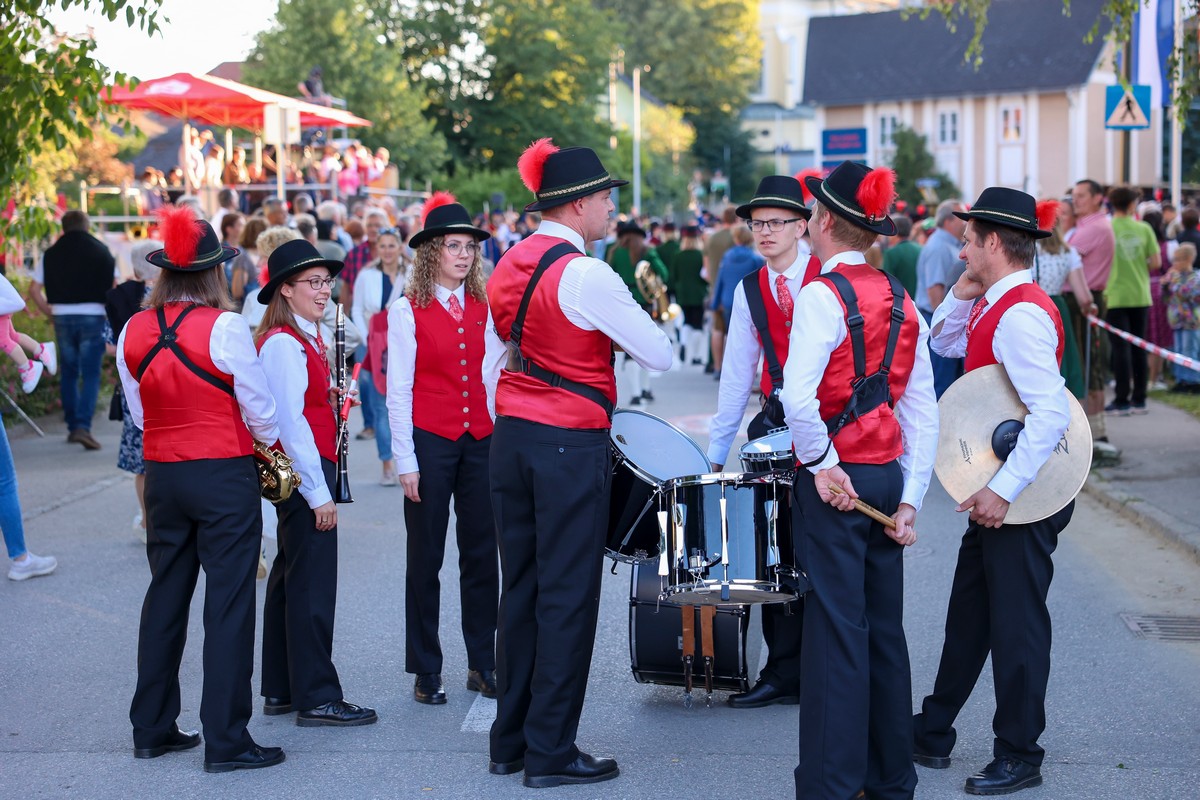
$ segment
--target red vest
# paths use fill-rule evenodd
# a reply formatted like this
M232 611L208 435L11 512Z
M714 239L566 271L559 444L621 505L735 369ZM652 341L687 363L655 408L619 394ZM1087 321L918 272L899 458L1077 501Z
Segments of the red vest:
M969 337L963 369L967 371L998 363L994 353L993 344L995 332L1003 315L1018 302L1029 302L1035 304L1048 314L1053 323L1058 337L1056 356L1061 367L1064 350L1064 331L1060 313L1052 300L1036 283L1026 283L1010 288L977 322Z
M413 304L417 344L412 407L413 423L415 427L453 441L468 433L478 441L492 434L493 424L487 409L486 391L482 379L482 367L485 351L485 329L488 313L488 306L466 293L462 323L456 322L440 302L433 300L425 309Z
M252 439L235 397L198 377L169 350L162 349L151 361L138 383L144 414L143 458L156 462L175 462L248 456L252 453ZM233 388L233 376L219 370L211 360L210 343L213 327L222 310L200 306L190 311L176 332L178 346L197 367ZM157 343L160 332L155 310L149 309L135 314L127 324L124 343L125 360L131 374L137 376L142 361ZM189 303L169 303L164 309L167 326L172 325Z
M524 356L569 380L592 386L602 392L614 405L617 397L615 378L612 367L612 343L608 336L598 330L586 331L567 320L558 302L559 283L566 265L576 256L572 254L558 260L544 273L534 292L526 314L521 348ZM555 388L530 376L503 370L500 375L496 397L496 414L524 419L558 427L582 429L608 429L611 424L604 409L594 401L561 388ZM488 296L496 331L502 340L507 341L525 289L542 255L564 240L546 235L534 235L516 244L503 255L488 283Z
M300 343L305 353L308 378L304 396L303 414L312 432L319 456L333 462L337 461L336 443L337 423L333 408L329 400L330 374L328 365L308 339L289 327L276 327L259 340L257 347L260 353L263 346L269 338L280 334L287 335ZM272 445L278 449L283 449L279 442Z
M877 371L883 359L889 332L893 298L887 276L866 264L842 265L833 268L849 279L855 291L860 313L864 319L863 335L867 376ZM892 409L885 403L856 419L851 419L834 438L833 442L841 461L865 464L885 464L899 457L904 450L901 429ZM845 339L831 354L828 365L817 391L821 418L826 421L842 413L852 393L851 386L855 376L852 341L848 333ZM898 402L905 392L915 359L919 329L917 308L906 294L903 306L905 317L890 368L889 383L893 403ZM815 279L826 284L842 306L843 314L847 312L833 283L822 276Z
M771 272L767 266L760 268L758 276L760 289L766 311L769 332L781 368L786 365L790 337L791 321L786 320L777 302L767 302L772 296L770 292L770 283L774 281L776 273ZM811 256L802 277L801 289L820 274L821 263L815 256ZM764 363L760 385L763 396L769 396L773 389L769 372ZM761 345L761 334L755 329Z

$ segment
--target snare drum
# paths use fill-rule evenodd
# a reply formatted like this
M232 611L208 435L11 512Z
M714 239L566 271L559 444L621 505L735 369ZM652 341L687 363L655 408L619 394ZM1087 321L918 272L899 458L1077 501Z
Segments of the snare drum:
M704 605L783 603L791 601L807 590L807 581L796 567L792 543L789 485L781 481L747 481L743 475L726 473L677 478L666 482L664 495L669 513L668 532L669 549L659 559L659 576L665 576L665 597L672 603Z
M618 410L613 416L610 439L614 454L608 534L606 542L607 555L615 560L635 563L657 557L661 550L661 532L658 515L662 483L673 477L708 473L710 465L706 455L692 439L666 421L652 415L633 410Z
M741 448L739 455L743 470L752 473L770 471L793 472L796 464L790 430L785 429L750 441Z

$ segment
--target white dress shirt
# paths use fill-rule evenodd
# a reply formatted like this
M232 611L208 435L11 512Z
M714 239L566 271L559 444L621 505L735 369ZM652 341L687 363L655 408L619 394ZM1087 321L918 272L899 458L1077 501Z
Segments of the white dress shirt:
M813 474L841 463L836 447L831 444L816 394L833 352L848 337L843 308L835 292L823 283L814 281L803 288L797 297L793 318L800 322L793 326L790 336L788 360L784 367L784 386L781 396L797 457L803 464L822 459L808 468ZM904 393L892 408L902 431L904 451L899 459L904 481L901 501L919 510L930 481L937 448L938 419L931 364L927 345L929 330L921 315L917 313L918 334L914 364ZM840 264L866 264L863 253L846 251L835 255L822 265L822 275Z
M416 323L410 299L402 295L388 310L388 357L386 402L392 439L393 454L399 474L418 472L419 466L413 443L413 392L417 352ZM495 330L489 311L484 334L485 354L481 368L482 377L487 394L488 412L494 421L494 393L499 371L507 353ZM465 308L465 287L460 285L455 291L435 283L436 301L448 310L450 296L456 296L461 307Z
M209 355L217 369L233 376L235 396L246 424L253 438L270 445L280 438L276 403L268 384L248 327L243 317L236 313L224 312L217 317L210 335ZM118 338L116 362L133 423L140 429L144 429L144 417L139 384L130 372L125 360L124 343L130 326L126 325ZM176 358L168 351L159 353L155 358Z
M995 331L992 350L1029 412L1014 449L987 487L1011 503L1033 480L1060 440L1069 423L1070 410L1056 356L1058 335L1050 315L1035 303L1021 302L1012 306L1002 317ZM934 351L947 357L964 357L966 353L966 327L974 301L958 299L951 290L932 316L931 340ZM1033 282L1031 270L1025 269L1010 274L995 283L984 295L988 302L978 319L986 318L1007 291L1019 285Z
M391 293L387 298L383 297L383 281L384 273L376 267L365 268L360 271L355 280L350 318L357 327L364 338L369 334L369 324L372 317L381 310L385 310L404 293L406 274L403 266L393 280Z
M763 351L756 327L750 314L744 286L740 281L735 289L728 329L718 397L718 410L710 421L708 459L713 464L727 464L731 444L737 435L753 386ZM794 303L801 286L809 259L808 254L798 254L796 260L782 273L776 273L768 267L770 296L778 304L776 276L782 274Z
M332 500L331 490L326 483L320 457L310 425L304 415L304 396L309 386L307 358L304 347L292 336L282 333L269 337L260 349L260 357L269 387L276 399L280 432L280 442L287 455L293 459L295 468L301 478L300 492L310 507L314 509ZM317 326L307 320L296 317L296 323L313 347L319 352L316 342ZM326 392L332 381L326 376Z

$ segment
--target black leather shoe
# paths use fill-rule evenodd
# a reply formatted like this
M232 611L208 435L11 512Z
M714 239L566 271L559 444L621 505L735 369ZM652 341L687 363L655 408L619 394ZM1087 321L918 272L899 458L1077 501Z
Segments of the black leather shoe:
M557 773L545 775L530 775L527 771L523 780L524 786L531 788L548 788L566 784L587 784L600 782L616 778L619 774L618 764L614 759L596 758L581 751L573 761Z
M269 716L290 714L294 709L290 698L270 697L264 697L263 714Z
M147 748L139 748L135 747L134 752L135 758L144 759L155 758L170 752L184 751L198 746L201 742L201 737L198 731L182 731L177 728L158 745Z
M492 774L497 775L510 775L524 770L524 759L515 759L517 760L506 762L501 762L489 761L488 771Z
M445 704L447 700L440 674L429 673L416 675L414 691L414 697L417 702L434 705Z
M921 766L932 769L947 769L951 764L951 758L948 756L937 756L924 752L919 746L915 745L912 758L913 762Z
M341 726L345 727L372 724L379 720L374 709L358 706L341 700L337 700L307 711L302 711L297 715L296 724L301 727L334 726Z
M787 705L798 705L800 696L795 692L786 692L765 681L760 681L749 692L731 695L728 699L728 704L735 708L758 708L774 704Z
M967 778L964 788L967 794L982 795L995 795L1006 794L1041 785L1043 781L1040 772L1040 767L1009 757L997 757L981 771Z
M471 691L476 691L481 693L485 698L496 698L497 694L496 678L494 670L469 670L468 672L466 688Z
M285 761L286 755L281 747L262 747L256 744L248 750L230 760L219 762L204 761L204 771L211 773L220 773L229 772L240 769L256 769L274 766Z

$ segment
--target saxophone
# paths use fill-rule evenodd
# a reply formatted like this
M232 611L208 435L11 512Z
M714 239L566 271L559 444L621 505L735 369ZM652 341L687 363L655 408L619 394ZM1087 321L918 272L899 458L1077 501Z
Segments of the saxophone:
M680 306L670 302L665 283L647 260L642 260L635 266L635 279L639 290L645 302L651 306L651 315L657 323L665 323L674 320L681 312Z
M286 501L301 484L301 477L293 467L293 460L281 450L274 450L263 443L255 440L253 446L256 467L258 472L261 496L274 504Z

